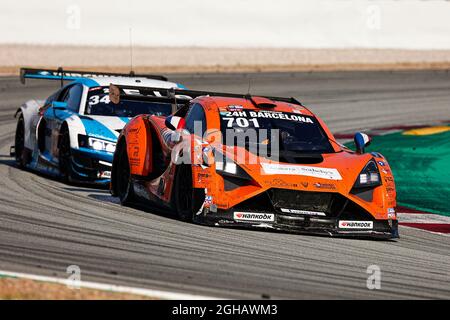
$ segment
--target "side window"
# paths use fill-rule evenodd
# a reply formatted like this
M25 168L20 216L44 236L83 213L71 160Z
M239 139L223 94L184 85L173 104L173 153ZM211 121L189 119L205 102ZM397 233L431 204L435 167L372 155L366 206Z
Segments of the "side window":
M190 133L194 133L195 123L198 122L196 123L201 123L202 135L206 132L207 126L206 122L206 118L204 110L201 104L197 103L196 103L191 106L185 119L186 123L186 128Z
M68 106L68 109L74 112L79 112L79 107L83 88L81 84L76 84L70 87L69 87L65 94L63 99L62 100L63 102L67 102Z
M44 104L44 107L46 107L50 105L51 103L57 99L59 92L60 91L58 91L47 98Z

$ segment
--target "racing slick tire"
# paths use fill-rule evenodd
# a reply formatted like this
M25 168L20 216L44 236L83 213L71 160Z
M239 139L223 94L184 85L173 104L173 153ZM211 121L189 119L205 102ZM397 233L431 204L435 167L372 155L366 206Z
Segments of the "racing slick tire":
M71 148L70 145L70 137L69 132L67 128L63 127L62 131L60 135L59 148L59 157L58 155L59 163L59 168L62 178L64 182L72 182L74 177Z
M174 198L177 215L180 220L188 222L192 222L195 214L199 211L204 200L204 191L201 189L197 189L193 188L192 174L192 170L190 166L186 165L182 165L177 168L175 179L175 193Z
M122 139L118 145L116 150L117 156L117 167L113 170L116 170L115 175L116 179L115 184L115 189L120 200L121 205L127 206L133 202L135 198L134 193L131 177L130 167L127 152L126 144Z
M15 153L15 161L19 168L23 168L26 164L25 153L25 145L24 147L25 139L25 130L24 119L22 115L21 115L18 120L16 128L15 137L15 143L14 147Z

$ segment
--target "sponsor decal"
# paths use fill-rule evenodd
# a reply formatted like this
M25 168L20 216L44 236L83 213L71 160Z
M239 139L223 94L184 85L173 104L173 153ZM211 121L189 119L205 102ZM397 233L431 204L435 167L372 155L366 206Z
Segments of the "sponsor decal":
M395 189L394 191L394 188L390 187L386 187L386 191L389 193L394 193Z
M230 111L242 110L243 108L243 106L241 105L229 105L228 108L229 112Z
M198 179L198 181L204 181L209 179L210 178L210 174L206 173L198 173L197 177Z
M388 208L387 215L389 220L390 219L396 219L397 215L396 216L396 212L394 208Z
M309 183L307 182L301 182L301 185L306 188L308 187Z
M230 109L228 106L228 112L220 111L221 120L226 121L226 128L233 128L237 125L239 127L249 127L249 124L256 128L260 127L258 119L275 119L305 123L314 124L313 118L299 114L281 112L279 111L274 111L262 110L256 111L237 108Z
M325 179L334 180L343 180L338 170L334 168L324 168L307 166L295 165L287 165L267 163L262 163L263 174L276 174L297 175L308 176Z
M205 198L204 203L207 204L212 204L213 198L211 195L206 195Z
M276 178L272 180L265 180L264 183L272 186L282 187L289 188L297 188L298 186L297 184L293 183L288 183L278 178Z
M344 229L373 229L373 222L371 221L339 221L339 228Z
M378 164L381 166L385 166L385 163L382 161L378 161Z
M323 212L310 211L293 209L289 209L281 208L281 211L285 213L299 214L303 215L318 216L325 216L327 215Z
M274 214L266 213L260 213L240 212L234 212L233 215L234 220L241 221L254 221L273 222L275 217L275 215Z
M335 190L336 188L337 187L333 184L325 183L314 183L314 185L316 188L323 189Z

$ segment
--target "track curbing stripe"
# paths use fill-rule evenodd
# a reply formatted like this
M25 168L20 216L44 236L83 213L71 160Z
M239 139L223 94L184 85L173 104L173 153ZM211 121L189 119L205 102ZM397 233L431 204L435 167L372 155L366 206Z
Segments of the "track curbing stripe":
M82 288L121 293L133 294L166 300L222 300L223 298L214 297L191 294L178 293L169 291L156 290L107 284L87 281L75 281L73 280L47 276L42 276L31 274L13 272L0 270L0 278L5 278L26 279L30 280L60 284L70 286L76 286Z

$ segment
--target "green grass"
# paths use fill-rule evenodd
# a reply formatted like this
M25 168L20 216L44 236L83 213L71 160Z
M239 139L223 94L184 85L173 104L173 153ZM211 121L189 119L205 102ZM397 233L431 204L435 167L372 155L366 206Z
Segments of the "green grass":
M449 206L450 196L450 131L442 133L424 136L404 135L401 132L382 136L374 136L371 144L366 150L367 152L374 151L382 153L388 160L393 172L397 190L397 201L399 205L419 210L450 216L450 210Z

